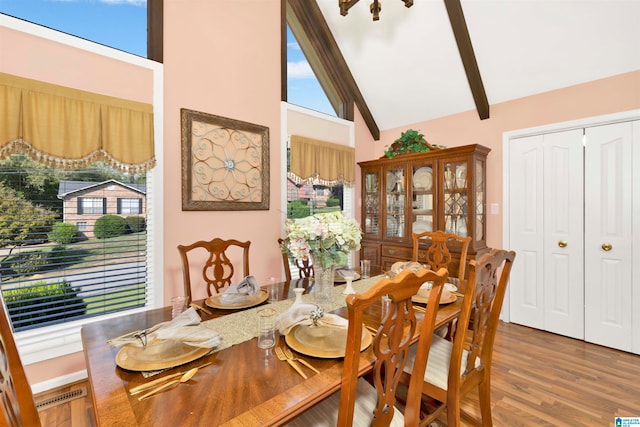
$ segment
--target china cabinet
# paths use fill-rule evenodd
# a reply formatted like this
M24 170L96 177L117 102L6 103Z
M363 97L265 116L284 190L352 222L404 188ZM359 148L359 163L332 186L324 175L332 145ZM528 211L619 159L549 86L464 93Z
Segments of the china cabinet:
M361 259L370 259L372 263L387 270L394 262L409 260L412 256L412 233L436 230L443 230L472 238L469 248L469 257L474 257L486 248L485 234L486 230L486 159L490 149L479 144L430 151L422 153L402 154L391 159L384 157L376 160L360 162L362 182L362 225L363 233Z

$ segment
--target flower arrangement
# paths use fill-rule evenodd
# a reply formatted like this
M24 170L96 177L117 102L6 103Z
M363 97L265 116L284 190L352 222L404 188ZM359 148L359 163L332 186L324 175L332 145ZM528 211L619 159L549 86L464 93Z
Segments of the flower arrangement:
M286 236L281 249L287 252L291 257L306 260L313 255L323 268L327 268L333 265L347 265L347 256L351 251L360 249L360 245L362 234L359 224L352 218L348 218L339 211L317 214L303 218L286 220L285 227Z

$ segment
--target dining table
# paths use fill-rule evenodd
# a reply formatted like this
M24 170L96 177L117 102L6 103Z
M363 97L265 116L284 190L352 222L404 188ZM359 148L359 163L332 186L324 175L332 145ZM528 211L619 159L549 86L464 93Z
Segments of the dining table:
M98 426L148 426L169 425L192 426L253 426L280 425L340 389L343 357L315 357L304 354L293 353L317 369L317 373L302 365L306 380L286 362L278 359L275 348L286 346L285 338L276 333L276 347L264 349L257 346L257 319L259 310L269 307L281 314L291 306L295 299L293 289L297 287L305 290L302 296L304 302L314 303L313 278L270 285L279 287L278 300L240 309L211 308L206 298L195 302L208 312L197 310L203 324L220 333L222 342L211 351L193 361L164 370L159 373L124 369L115 361L121 349L107 343L110 339L133 331L146 329L172 319L171 307L158 308L98 321L82 326L81 334L95 419ZM129 393L131 389L163 376L186 371L197 366L202 366L190 380L172 386L142 401ZM334 285L331 302L321 305L325 311L347 317L343 282ZM448 324L459 315L463 299L459 296L455 302L440 305L437 313L436 328ZM374 304L366 311L365 326L372 330L377 329L381 321L381 304ZM359 371L363 376L372 369L375 358L369 346L361 352ZM383 275L353 281L353 289L359 294L379 281ZM419 335L419 327L414 338L417 342ZM421 312L416 310L416 317L421 318Z

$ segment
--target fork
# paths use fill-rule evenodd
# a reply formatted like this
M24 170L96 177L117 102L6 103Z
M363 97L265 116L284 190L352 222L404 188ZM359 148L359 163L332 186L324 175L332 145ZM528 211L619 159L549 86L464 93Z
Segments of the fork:
M279 360L284 361L285 361L301 375L304 379L308 378L297 363L287 358L283 351L280 347L275 347L275 353Z
M299 358L294 355L288 347L284 347L282 348L283 352L287 358L295 362L296 361L301 363L313 371L317 373L319 373L319 371L309 363L305 360Z

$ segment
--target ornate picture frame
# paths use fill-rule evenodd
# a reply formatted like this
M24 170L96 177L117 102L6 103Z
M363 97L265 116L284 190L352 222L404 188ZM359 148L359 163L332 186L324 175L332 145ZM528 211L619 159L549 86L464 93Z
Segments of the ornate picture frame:
M269 210L269 128L263 126L210 114L181 108L182 202L182 211L225 210Z

